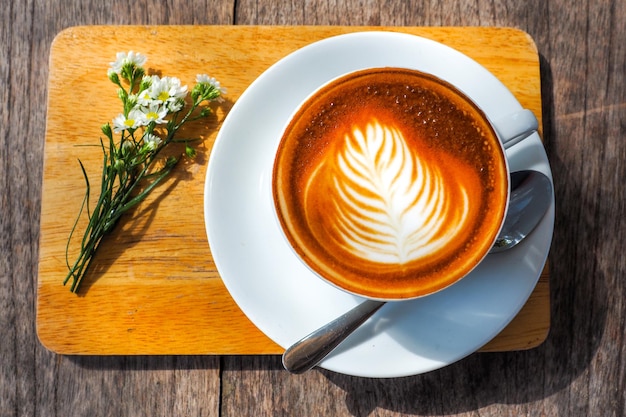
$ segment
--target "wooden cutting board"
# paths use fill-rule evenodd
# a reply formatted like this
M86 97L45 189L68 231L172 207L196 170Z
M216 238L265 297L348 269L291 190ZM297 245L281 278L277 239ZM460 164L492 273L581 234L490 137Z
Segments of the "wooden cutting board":
M523 106L535 112L541 123L541 103L538 53L532 39L524 32L508 28L290 27L201 26L92 26L66 29L57 36L51 47L41 222L40 259L37 292L37 331L42 344L52 351L63 354L280 354L283 349L270 340L250 322L230 297L215 267L207 241L203 216L203 190L208 158L219 127L232 105L255 78L282 57L314 41L343 33L366 30L387 30L415 34L444 43L472 57L491 71L512 91ZM84 182L78 162L79 157L86 167L95 191L98 187L102 156L99 148L100 126L121 112L115 88L105 75L117 51L138 51L148 56L147 67L181 79L184 84L193 85L197 73L207 73L216 78L228 89L227 102L217 109L215 117L190 129L189 136L198 135L203 139L194 161L178 165L170 180L159 188L128 217L104 243L79 295L73 294L61 284L67 272L65 261L66 242L84 194ZM505 330L481 350L486 352L534 348L547 337L550 321L548 268L545 268L537 286L524 308Z

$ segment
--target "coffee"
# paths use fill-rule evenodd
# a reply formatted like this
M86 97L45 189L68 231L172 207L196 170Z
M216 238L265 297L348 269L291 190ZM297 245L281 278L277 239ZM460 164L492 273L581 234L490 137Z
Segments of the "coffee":
M448 286L463 277L480 262L495 240L508 205L508 176L504 153L495 133L482 111L453 86L430 75L413 70L397 68L378 68L354 72L331 82L316 92L300 107L285 130L276 155L273 174L273 196L280 223L290 243L306 264L329 282L348 291L373 298L402 299L426 295Z

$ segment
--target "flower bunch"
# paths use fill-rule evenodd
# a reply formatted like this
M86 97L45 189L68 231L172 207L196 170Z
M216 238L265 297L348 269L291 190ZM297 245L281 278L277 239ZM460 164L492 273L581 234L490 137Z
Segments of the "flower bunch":
M79 213L69 236L66 249L66 263L69 271L63 283L71 282L70 291L78 292L82 280L104 236L113 229L122 215L140 202L168 175L180 159L173 156L166 157L161 153L170 143L184 143L186 156L192 158L197 154L192 145L195 139L179 139L176 135L187 122L207 117L212 111L208 103L223 101L222 95L227 93L217 80L204 74L196 76L196 82L191 92L178 78L146 74L144 67L146 60L144 55L131 51L127 53L120 52L108 70L108 78L117 86L123 112L101 127L105 138L99 139L103 154L102 183L99 196L94 207L90 206L90 183L84 165L79 161L86 184L86 191ZM86 210L88 222L80 245L79 255L72 264L69 260L69 246L78 224Z

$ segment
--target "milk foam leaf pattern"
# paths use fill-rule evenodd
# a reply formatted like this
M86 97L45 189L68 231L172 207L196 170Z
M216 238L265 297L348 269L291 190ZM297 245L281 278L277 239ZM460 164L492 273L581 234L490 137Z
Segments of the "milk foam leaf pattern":
M221 102L225 91L215 79L206 75L198 75L195 84L188 97L187 86L183 86L178 78L146 74L143 66L146 61L146 56L131 51L118 53L107 74L109 79L117 88L117 95L121 101L121 113L101 128L105 138L100 140L98 148L103 152L101 183L97 200L92 205L90 181L85 166L79 161L86 188L85 194L76 219L69 235L66 250L66 263L68 270L63 285L70 283L70 291L77 293L81 284L104 237L114 229L124 214L141 202L170 174L180 158L162 153L171 143L184 143L186 157L193 157L196 151L191 145L200 138L178 138L179 129L189 122L204 118L211 113L210 102ZM84 215L86 224L76 257L70 263L70 250L74 235L78 230Z
M468 207L468 197L465 189L454 190L462 195L462 204L453 207L446 197L450 186L444 183L441 172L443 168L422 159L408 145L401 131L393 126L388 126L374 120L362 128L356 127L346 136L333 164L336 170L332 197L337 237L344 247L355 255L381 263L402 264L416 260L442 247L460 230L467 219Z

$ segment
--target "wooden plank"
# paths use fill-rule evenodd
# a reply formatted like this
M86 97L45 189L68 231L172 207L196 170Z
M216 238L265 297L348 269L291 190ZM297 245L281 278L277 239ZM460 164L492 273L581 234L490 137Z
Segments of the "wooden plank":
M37 331L41 342L50 350L65 354L279 354L283 350L263 334L247 319L228 294L213 263L205 232L203 214L203 192L208 156L220 125L232 105L252 81L272 64L289 53L311 42L338 34L362 30L389 30L410 33L437 40L471 56L490 70L512 90L522 105L534 111L541 123L541 102L538 55L533 41L523 31L500 28L292 27L180 26L93 26L69 28L58 35L51 48L46 141L44 155L39 274L37 291ZM84 185L77 159L83 160L96 190L101 162L100 150L82 145L98 145L100 126L120 112L114 86L106 79L106 72L117 51L137 50L149 57L146 67L161 70L163 75L177 76L186 84L192 84L197 73L210 73L228 89L227 102L216 110L216 118L189 129L188 134L203 137L196 160L183 165L106 240L84 285L83 291L77 296L61 285L66 273L65 250L68 235L83 197ZM484 348L489 351L524 349L536 346L544 340L549 328L549 286L547 269L524 309L505 331Z

